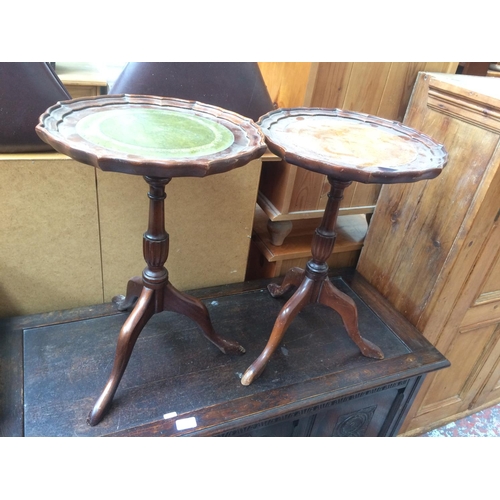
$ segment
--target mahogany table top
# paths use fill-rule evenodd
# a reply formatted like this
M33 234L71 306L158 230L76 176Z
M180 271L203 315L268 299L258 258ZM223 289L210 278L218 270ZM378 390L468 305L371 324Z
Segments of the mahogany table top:
M411 128L396 122L365 114L337 109L313 108L284 108L267 113L258 122L265 136L270 150L288 162L310 170L332 176L339 180L369 183L387 183L410 182L437 177L447 162L447 154L444 147L429 137Z
M108 95L60 102L49 108L41 117L36 129L39 136L58 151L67 155L78 161L106 170L138 175L158 177L203 176L227 171L246 164L262 155L267 149L262 132L252 120L227 110L198 102L166 97L131 95Z

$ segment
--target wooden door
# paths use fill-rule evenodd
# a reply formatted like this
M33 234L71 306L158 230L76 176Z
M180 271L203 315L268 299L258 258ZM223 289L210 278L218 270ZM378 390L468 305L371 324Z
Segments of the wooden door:
M500 285L500 254L499 252L493 265L486 274L487 278L475 302L474 307L469 310L466 319L472 323L486 324L488 328L493 328L492 339L492 343L487 349L488 360L483 370L485 379L478 393L473 402L473 407L478 408L486 406L500 400ZM498 239L500 235L494 236Z
M484 94L470 88L477 80L468 81L461 86L458 78L420 74L405 120L407 125L418 129L444 144L450 155L449 163L437 179L408 185L384 186L358 264L358 271L366 278L450 360L451 367L427 378L401 431L418 433L477 410L481 404L494 403L498 393L498 375L500 303L498 260L500 249L500 127L497 116L499 110L500 84L492 85Z
M444 354L451 363L451 368L431 375L426 379L406 422L402 427L402 432L410 432L418 434L425 430L457 419L500 401L500 300L498 274L499 262L497 253L495 264L491 267L487 261L489 250L495 244L488 239L482 256L478 260L470 279L463 288L464 292L474 287L477 280L482 278L486 280L477 297L463 315L460 325L454 330L456 312L453 311L444 333L436 343L436 347ZM496 234L492 233L492 237L499 238L498 229ZM493 285L497 290L490 290ZM461 305L457 304L458 312Z

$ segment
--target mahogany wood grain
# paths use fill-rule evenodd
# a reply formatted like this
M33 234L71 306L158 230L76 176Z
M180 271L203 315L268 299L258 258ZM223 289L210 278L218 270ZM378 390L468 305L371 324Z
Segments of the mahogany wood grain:
M380 359L384 357L380 348L360 335L358 328L358 320L356 307L352 299L334 287L328 279L329 266L326 262L332 253L336 237L335 227L344 190L351 182L340 181L330 176L331 189L322 222L315 232L311 246L312 257L308 262L305 270L293 268L288 271L281 285L272 284L268 287L272 297L280 297L293 287L297 289L281 310L277 318L265 348L254 362L247 368L241 380L242 385L249 385L262 373L273 354L279 346L286 331L297 314L308 304L317 303L325 305L338 312L342 318L346 330L349 336L358 347L364 356Z
M224 353L235 354L242 354L246 351L239 343L221 338L213 328L208 311L202 302L175 289L169 281L168 272L164 265L168 257L169 236L165 229L164 214L165 185L172 180L145 176L145 180L151 186L148 195L150 201L149 220L148 228L143 237L144 258L148 266L143 270L142 281L138 278L132 278L129 282L126 296L116 298L119 310L125 310L135 303L133 310L121 329L118 338L114 362L108 381L88 417L89 425L94 426L100 422L109 408L124 373L138 337L142 330L153 315L166 311L171 311L185 315L195 321L201 329L203 335Z

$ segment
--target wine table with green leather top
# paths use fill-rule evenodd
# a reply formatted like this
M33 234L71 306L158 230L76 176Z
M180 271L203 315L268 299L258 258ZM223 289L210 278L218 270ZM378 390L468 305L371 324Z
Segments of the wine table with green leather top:
M225 172L244 165L262 155L266 149L263 135L253 121L233 112L194 101L152 96L128 95L111 95L60 102L49 108L41 117L36 129L40 137L58 151L76 160L103 170L143 176L149 186L149 219L147 231L143 235L144 258L147 264L142 276L133 278L128 282L126 296L114 298L120 310L134 308L119 333L114 363L108 382L88 418L88 423L93 426L100 422L111 402L125 370L138 336L148 321L154 314L164 311L174 311L187 316L197 322L205 336L224 353L240 354L246 351L239 343L221 337L214 331L206 305L198 300L175 289L169 281L168 272L164 265L168 257L169 237L165 230L164 213L165 186L175 177L200 177Z
M280 297L293 287L298 287L280 311L265 348L245 372L241 380L242 385L249 385L262 373L273 353L280 344L289 325L306 304L315 303L326 305L339 313L349 336L364 356L377 359L385 357L383 351L374 343L364 338L358 328L358 315L356 306L352 299L335 287L328 278L328 266L326 262L332 253L336 237L335 226L344 190L352 181L385 184L414 182L437 177L447 162L447 154L442 145L438 144L429 137L400 123L364 114L336 109L310 108L291 108L272 111L260 118L259 124L265 136L269 149L287 162L309 170L327 175L331 187L321 225L316 229L312 242L312 259L308 262L305 270L296 267L289 270L280 286L271 283L268 288L273 297Z

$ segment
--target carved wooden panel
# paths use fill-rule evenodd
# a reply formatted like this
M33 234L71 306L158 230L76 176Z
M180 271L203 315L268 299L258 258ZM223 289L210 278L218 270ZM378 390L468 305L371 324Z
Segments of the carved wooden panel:
M397 426L397 415L402 411L404 400L409 398L415 387L419 384L418 380L405 380L348 396L300 410L290 414L223 434L225 436L268 437L349 437L382 436L391 435L391 430Z
M368 407L346 414L340 416L334 429L332 435L334 437L361 437L365 436L369 425L377 408L376 404Z

